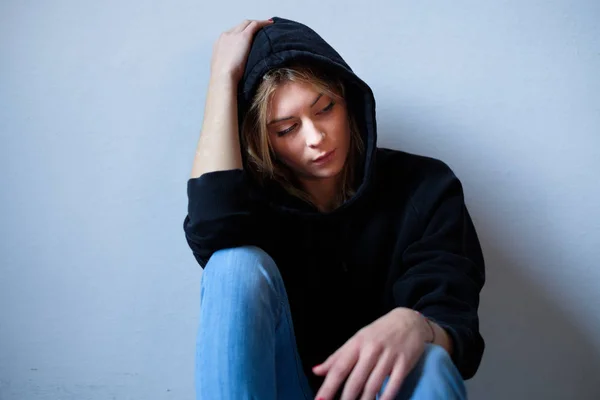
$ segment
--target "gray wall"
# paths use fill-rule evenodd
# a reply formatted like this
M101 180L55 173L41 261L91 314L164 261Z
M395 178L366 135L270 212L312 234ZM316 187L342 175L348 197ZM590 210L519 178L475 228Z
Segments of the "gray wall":
M186 184L201 123L212 46L219 33L246 18L288 17L307 23L332 44L373 88L377 98L381 145L441 158L450 164L462 180L488 263L488 282L482 294L482 330L488 345L479 373L468 385L473 399L600 399L600 290L600 76L600 2L594 1L409 2L405 1L338 3L319 1L290 2L270 1L191 2L70 1L28 3L4 1L0 6L1 241L0 248L0 400L84 399L192 399L194 342L201 271L186 244L181 226L187 207Z

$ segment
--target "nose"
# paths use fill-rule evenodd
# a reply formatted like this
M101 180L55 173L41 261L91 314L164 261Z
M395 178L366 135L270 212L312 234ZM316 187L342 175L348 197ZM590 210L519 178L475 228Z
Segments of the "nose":
M313 148L317 147L321 144L323 140L325 135L315 125L311 125L306 127L305 132L305 138L307 146Z

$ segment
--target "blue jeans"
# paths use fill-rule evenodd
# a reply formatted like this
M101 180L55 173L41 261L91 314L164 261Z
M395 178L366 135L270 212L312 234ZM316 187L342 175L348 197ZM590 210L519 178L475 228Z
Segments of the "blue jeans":
M199 323L197 334L195 380L197 400L238 400L247 399L266 400L283 399L287 400L314 399L315 394L310 387L297 350L289 304L283 281L275 263L267 253L256 247L248 246L218 251L211 257L204 270L201 280L201 303ZM425 353L403 383L398 399L467 399L463 380L444 349L436 345L427 345ZM382 395L387 383L387 377L377 397Z

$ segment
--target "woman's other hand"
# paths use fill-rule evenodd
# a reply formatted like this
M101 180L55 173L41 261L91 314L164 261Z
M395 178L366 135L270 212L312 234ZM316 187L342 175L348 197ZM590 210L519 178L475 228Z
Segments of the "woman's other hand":
M236 26L224 32L220 35L213 48L213 53L211 63L211 76L218 79L222 77L226 79L233 79L237 84L243 75L245 65L254 36L259 29L274 22L270 20L245 20Z
M356 399L362 393L361 400L374 399L382 387L386 377L390 376L386 389L381 399L386 400L393 400L398 393L402 382L416 364L424 352L426 341L431 340L431 331L424 318L413 310L406 308L396 308L360 330L323 363L313 368L313 372L318 375L327 375L315 398L331 400L347 377L341 400Z

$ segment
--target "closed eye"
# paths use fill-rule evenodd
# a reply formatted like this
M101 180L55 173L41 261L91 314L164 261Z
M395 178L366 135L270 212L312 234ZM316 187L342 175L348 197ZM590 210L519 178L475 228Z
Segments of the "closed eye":
M324 113L327 112L332 109L335 103L335 101L331 101L331 103L320 112Z
M277 132L277 136L281 137L282 136L290 132L294 129L297 124L294 124L289 128L283 131L281 131Z
M285 135L295 129L295 128L297 124L294 124L289 128L285 130L277 132L276 133L278 137L284 136ZM319 114L326 113L330 111L333 107L335 105L335 101L332 100L329 104L328 106L327 106L319 112Z

